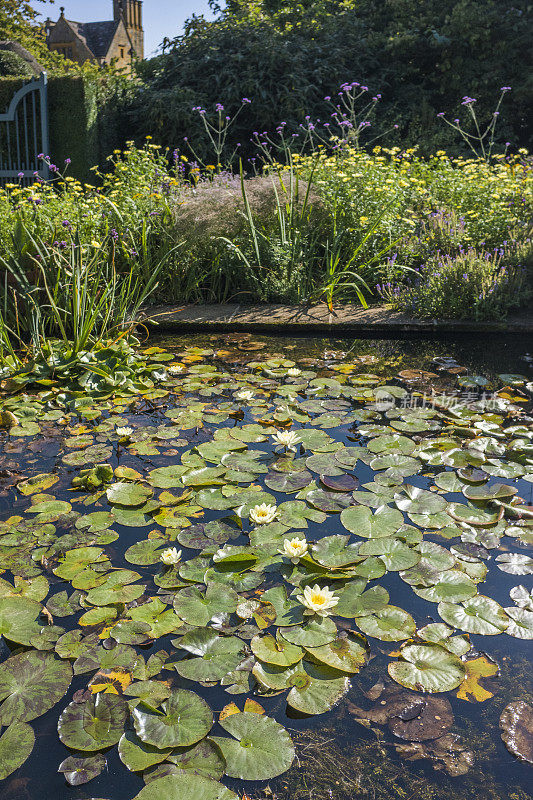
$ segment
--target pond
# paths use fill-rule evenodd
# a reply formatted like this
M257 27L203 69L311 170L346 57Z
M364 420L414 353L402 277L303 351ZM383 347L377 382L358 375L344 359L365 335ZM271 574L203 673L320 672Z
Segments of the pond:
M0 796L5 800L351 800L355 798L532 800L533 696L530 659L533 630L533 430L532 426L533 360L521 338L379 340L270 338L241 334L154 337L142 346L143 374L112 395L41 381L23 394L3 397L0 513Z

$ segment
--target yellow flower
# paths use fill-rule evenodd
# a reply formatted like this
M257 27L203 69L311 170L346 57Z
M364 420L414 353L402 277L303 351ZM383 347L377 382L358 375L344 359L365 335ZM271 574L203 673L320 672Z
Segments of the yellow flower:
M277 510L276 506L264 503L254 506L250 511L249 516L252 521L257 524L267 524L273 521L277 515Z
M300 557L306 554L308 550L308 544L305 538L301 539L294 537L292 540L284 539L283 548L278 551L282 554L287 556L291 559L292 563L297 563Z
M339 599L327 586L322 588L317 584L313 587L309 586L305 587L302 595L297 596L298 601L308 609L303 613L314 614L323 617L330 616L331 610L338 604Z

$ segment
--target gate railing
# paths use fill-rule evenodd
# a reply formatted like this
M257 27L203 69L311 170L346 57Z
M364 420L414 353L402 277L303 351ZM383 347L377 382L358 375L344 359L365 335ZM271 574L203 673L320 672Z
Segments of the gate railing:
M47 76L44 71L40 76L24 84L13 96L6 112L0 115L0 185L10 182L28 185L34 182L37 176L45 179L49 177L48 165L39 155L49 156L48 100L47 91Z

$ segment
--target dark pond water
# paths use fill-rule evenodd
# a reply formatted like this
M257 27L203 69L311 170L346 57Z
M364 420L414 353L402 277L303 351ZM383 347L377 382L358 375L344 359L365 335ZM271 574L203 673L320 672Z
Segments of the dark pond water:
M532 716L509 734L522 759L508 750L500 734L500 716L510 703L533 704L530 656L533 620L531 600L509 597L514 586L532 590L533 456L531 414L533 344L520 337L385 340L309 339L222 334L209 336L152 337L146 357L162 366L154 389L115 398L48 398L45 393L19 401L21 426L2 434L0 516L0 626L0 691L5 698L3 670L9 658L35 651L74 665L75 674L63 697L49 709L29 679L19 692L27 709L33 702L46 710L39 716L18 714L35 732L35 746L25 763L0 782L0 800L131 800L146 786L142 770L130 771L122 761L115 743L86 751L79 747L80 726L58 738L58 720L72 701L88 708L88 685L101 664L123 669L132 681L152 679L165 688L192 690L207 702L216 719L209 736L228 736L218 719L223 707L252 698L291 736L297 755L290 769L261 781L212 774L239 797L254 800L411 800L472 799L531 800ZM259 607L262 592L284 585L289 593L317 582L341 596L342 616L330 610L338 632L305 640L303 657L316 679L290 704L291 677L277 693L259 680L264 660L251 656L250 639L288 631L276 620L266 629L258 618L214 605L205 618L181 599L190 587L223 586ZM180 640L201 628L241 642L240 674L230 656L216 680L195 680L185 667L192 652L179 647ZM69 756L84 758L103 753L106 766L89 782L72 787L56 769ZM10 594L8 583L48 609L56 629L28 612L17 620L1 605ZM173 631L164 633L160 616L133 630L131 612L155 598L175 611ZM361 659L359 671L343 671L327 647L332 640L351 643ZM107 482L72 487L72 480L101 463L138 472L109 474ZM355 585L382 593L375 603L352 612L346 589ZM306 538L310 550L298 565L280 554L285 538ZM277 507L271 527L249 520L256 499ZM384 508L405 517L385 533L373 519ZM180 565L165 568L159 559L165 545L182 550ZM108 577L118 570L133 570L114 599ZM274 433L290 430L299 436L293 451L275 443ZM145 495L113 497L111 487L118 483L146 490ZM202 525L221 520L228 539L211 540ZM101 560L73 558L73 550L86 546L102 548ZM134 665L136 652L146 664L164 650L169 653L166 668ZM216 554L225 543L242 548L239 562ZM448 622L449 633L433 639L425 625ZM280 477L306 474L308 483L281 484ZM147 769L162 775L169 762L164 756ZM70 609L51 599L65 590L73 602ZM24 482L39 474L49 476L32 490ZM159 544L159 549L129 550L140 541ZM154 469L184 466L169 479ZM351 559L346 548L357 542L364 551ZM461 614L478 597L484 598L475 613ZM275 728L271 765L280 756ZM189 527L200 535L198 548L186 535ZM470 674L479 666L488 673L477 682ZM75 645L65 641L67 631L79 631ZM367 535L367 516L379 532ZM421 736L412 735L413 723L420 723ZM201 677L211 656L197 666ZM105 520L87 516L110 511ZM212 470L189 479L192 470ZM88 669L79 662L90 651ZM103 585L112 595L94 594ZM6 757L0 742L0 769ZM68 574L61 566L72 558Z

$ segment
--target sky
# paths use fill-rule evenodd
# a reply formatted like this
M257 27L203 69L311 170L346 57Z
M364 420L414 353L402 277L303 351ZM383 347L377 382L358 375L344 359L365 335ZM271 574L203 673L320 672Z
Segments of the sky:
M143 7L143 25L145 33L145 54L147 58L154 53L164 37L172 38L182 32L183 22L194 14L203 14L208 18L213 18L206 0L144 0ZM54 20L59 17L59 7L63 5L65 9L65 16L75 21L84 22L112 19L112 12L113 4L112 0L58 0L54 3L32 0L32 5L37 9L44 19L49 16Z

